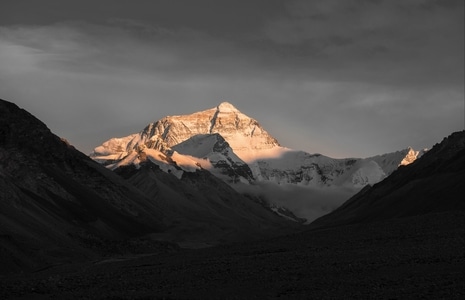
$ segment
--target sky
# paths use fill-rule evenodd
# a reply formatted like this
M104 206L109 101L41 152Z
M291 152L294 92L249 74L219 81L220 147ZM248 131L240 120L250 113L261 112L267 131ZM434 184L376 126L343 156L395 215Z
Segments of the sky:
M255 119L284 146L313 153L320 153L334 158L367 157L412 147L417 150L431 147L453 132L464 129L464 0L328 0L314 1L296 0L284 1L268 0L234 1L212 0L137 0L131 1L109 0L40 0L1 0L0 5L0 98L15 103L40 119L56 134L65 138L77 148L87 154L106 140L139 132L148 124L169 115L181 115L212 108L224 101L230 102L245 114Z

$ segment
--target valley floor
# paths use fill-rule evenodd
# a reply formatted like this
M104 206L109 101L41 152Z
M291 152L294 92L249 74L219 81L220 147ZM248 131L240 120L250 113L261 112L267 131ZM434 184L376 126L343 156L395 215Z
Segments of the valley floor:
M403 219L325 229L316 229L268 240L193 250L183 250L171 253L114 259L84 264L55 267L33 273L0 278L0 299L226 299L342 299L346 298L399 299L411 298L448 299L465 299L465 271L464 212L448 212Z

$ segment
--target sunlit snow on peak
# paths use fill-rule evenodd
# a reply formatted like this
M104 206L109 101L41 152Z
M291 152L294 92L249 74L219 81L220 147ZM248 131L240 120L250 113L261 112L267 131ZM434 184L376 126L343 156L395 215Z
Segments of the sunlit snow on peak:
M225 102L220 103L217 107L217 110L220 112L239 112L239 110L230 103L225 101Z

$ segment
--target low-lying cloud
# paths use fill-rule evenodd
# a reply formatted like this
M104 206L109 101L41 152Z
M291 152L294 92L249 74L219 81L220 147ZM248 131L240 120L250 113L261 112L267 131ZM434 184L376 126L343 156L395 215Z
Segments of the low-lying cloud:
M234 187L237 191L261 197L269 202L286 208L290 210L298 217L305 218L308 223L334 210L355 194L358 190L353 188L341 187L321 187L301 186L293 184L278 184L267 182L259 182L253 185L235 185Z

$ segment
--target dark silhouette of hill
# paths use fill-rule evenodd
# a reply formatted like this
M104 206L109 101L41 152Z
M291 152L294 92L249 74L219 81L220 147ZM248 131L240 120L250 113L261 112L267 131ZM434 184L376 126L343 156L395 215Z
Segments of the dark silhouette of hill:
M372 186L368 186L355 195L334 211L312 222L312 226L330 226L368 222L448 211L465 210L465 131L456 132L445 138L420 158L410 165L400 167L384 180Z
M9 102L0 100L0 261L2 261L2 272L16 271L16 269L29 268L77 257L86 258L94 254L81 244L92 239L120 239L136 237L152 232L157 232L163 229L163 217L158 207L138 190L110 171L102 167L55 135L40 121L26 111Z
M294 228L298 225L283 219L238 193L226 184L205 171L185 175L182 180L149 166L136 170L119 171L126 179L100 165L52 133L42 122L26 111L7 101L0 100L0 262L2 266L0 273L6 273L36 269L54 264L94 258L102 254L109 255L126 251L164 251L175 247L172 242L195 247L273 235L285 228Z

